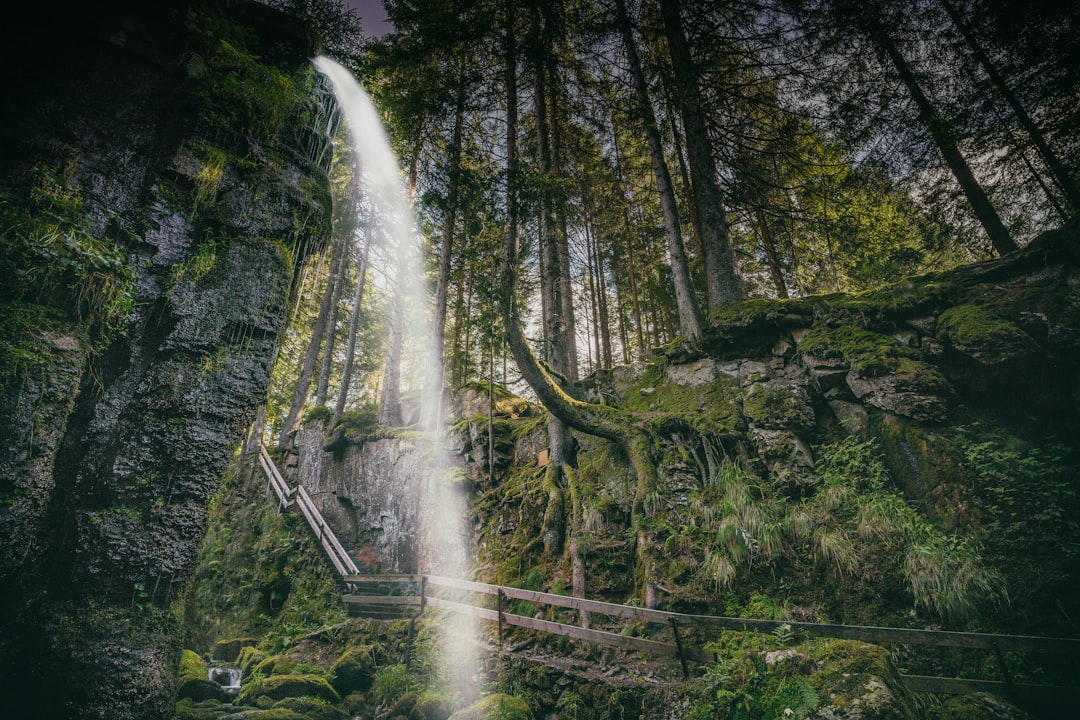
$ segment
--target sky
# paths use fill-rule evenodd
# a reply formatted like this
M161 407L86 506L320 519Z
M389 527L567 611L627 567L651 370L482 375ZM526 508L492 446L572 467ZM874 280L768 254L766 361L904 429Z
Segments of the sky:
M381 36L393 29L386 20L386 13L383 7L382 0L346 0L346 5L356 10L361 19L363 30L366 35Z

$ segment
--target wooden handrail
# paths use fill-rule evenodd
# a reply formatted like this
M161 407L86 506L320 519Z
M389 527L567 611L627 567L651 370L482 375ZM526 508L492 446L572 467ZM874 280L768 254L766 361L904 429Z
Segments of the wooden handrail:
M496 594L501 591L506 597L633 620L669 625L673 618L680 624L694 627L769 633L785 625L796 631L819 637L905 644L915 644L992 650L996 642L1000 649L1080 656L1080 640L1076 639L884 627L842 625L788 621L764 620L678 613L615 604L587 599L429 575L428 583L436 586L487 594Z
M337 571L342 577L357 576L359 570L321 514L302 485L290 488L280 473L261 440L258 444L259 452L259 462L282 507L286 507L295 502L302 514Z
M503 625L512 625L601 644L621 647L680 659L686 673L685 660L714 662L715 654L700 648L686 647L678 630L682 627L712 628L748 632L769 633L782 625L811 636L857 640L874 643L895 643L978 649L1003 649L1080 656L1080 641L1076 639L846 625L777 621L675 613L439 576L411 575L345 575L348 584L409 583L498 596L497 610L433 596L384 596L382 601L372 601L371 596L346 595L342 599L353 604L389 605L426 605L499 623L501 643ZM672 644L512 614L505 611L504 597L638 621L668 625L676 638ZM1043 685L1025 685L985 680L899 675L910 691L954 694L984 690L1024 700L1075 699L1080 695L1080 688Z

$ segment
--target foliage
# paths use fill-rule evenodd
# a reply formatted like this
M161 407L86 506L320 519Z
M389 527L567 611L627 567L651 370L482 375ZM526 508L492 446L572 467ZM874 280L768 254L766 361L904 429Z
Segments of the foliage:
M379 706L385 706L396 700L406 693L417 690L416 678L410 674L405 665L401 664L394 664L380 667L376 670L369 695L373 703Z
M28 172L26 193L0 191L0 271L6 279L0 294L0 301L26 315L6 321L19 326L4 328L5 350L15 367L4 362L4 377L9 378L22 367L33 363L27 343L34 332L46 329L53 319L64 316L77 324L89 350L99 352L121 331L133 307L133 287L134 275L121 244L93 229L84 209L81 192L75 184L71 168L34 167Z
M225 17L192 10L187 21L192 49L186 57L186 66L195 86L194 95L200 106L199 123L208 137L236 140L247 138L275 141L282 133L287 123L301 109L305 90L279 68L265 62L257 55L258 39L252 31ZM219 150L212 150L197 174L197 199L211 197L220 179L225 156Z

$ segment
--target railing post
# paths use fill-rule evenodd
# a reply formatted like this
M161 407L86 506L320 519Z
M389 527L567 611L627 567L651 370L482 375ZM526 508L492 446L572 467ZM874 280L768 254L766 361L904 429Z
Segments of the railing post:
M670 623L672 628L684 679L689 679L689 675L688 666L686 661L682 642L675 617L670 617Z
M505 596L503 590L500 588L497 592L498 622L498 638L500 650L503 648L504 624L504 604Z
M992 646L997 663L1002 673L1004 682L1006 686L1007 699L1014 704L1016 704L1016 694L1011 675L1008 669L1003 655L996 639L992 642Z

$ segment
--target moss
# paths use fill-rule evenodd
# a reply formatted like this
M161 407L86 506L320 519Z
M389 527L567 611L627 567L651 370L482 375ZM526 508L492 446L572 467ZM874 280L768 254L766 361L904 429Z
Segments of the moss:
M275 701L290 697L311 697L337 703L341 698L323 676L308 675L277 675L266 678L257 678L244 686L236 700L237 704L248 705L257 704L261 698L268 698Z
M1002 318L986 307L972 304L964 304L952 307L944 311L936 320L936 335L941 340L962 348L997 349L1024 347L1031 342L1024 332L1013 323Z
M240 652L236 661L244 677L249 676L255 667L267 657L266 653L254 646L246 646Z
M304 424L320 421L325 422L331 419L333 415L333 411L328 405L320 405L309 408L303 415L302 420Z
M448 720L453 711L449 699L439 693L431 692L425 692L420 694L414 707L412 717L416 720Z
M285 675L295 673L298 664L295 658L285 655L275 655L267 657L257 664L253 669L253 673L265 677L277 675Z
M308 720L349 720L349 716L329 703L307 697L286 698L275 703L272 710L287 709L299 714Z
M0 302L0 388L8 387L18 383L29 374L48 368L54 360L54 350L46 339L48 333L59 332L69 336L78 336L79 331L63 320L63 316L57 309L42 305L22 302Z
M172 720L218 720L219 716L212 707L200 703L198 704L190 698L183 698L177 702L174 715Z
M337 658L329 669L330 681L335 690L343 696L355 691L365 691L370 688L374 677L375 663L373 651L371 645L351 646Z
M200 701L222 698L223 692L219 684L208 679L208 669L205 660L192 650L184 649L181 654L177 685L177 697Z
M1027 716L1019 710L998 697L982 692L952 697L945 700L942 704L929 707L926 712L926 720L1016 720Z
M182 680L188 678L193 678L206 679L208 674L208 669L206 661L194 651L187 649L183 649L181 655L178 678Z
M666 364L656 363L650 365L645 374L626 394L624 404L625 410L646 415L649 424L661 434L665 434L664 429L673 423L693 427L699 431L725 435L735 434L743 423L738 387L734 380L722 377L707 385L691 387L668 381L666 373Z
M503 694L492 694L478 701L469 707L459 711L450 716L450 720L533 720L534 716L525 701L519 698Z

